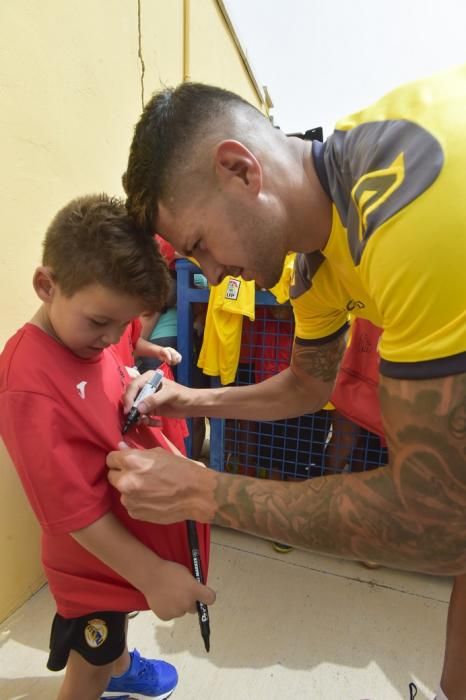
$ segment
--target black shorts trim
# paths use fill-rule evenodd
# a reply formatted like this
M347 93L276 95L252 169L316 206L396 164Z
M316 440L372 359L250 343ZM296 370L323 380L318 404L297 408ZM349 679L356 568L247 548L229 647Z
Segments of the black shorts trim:
M126 624L127 612L96 611L81 617L66 619L57 613L53 619L50 640L50 650L47 668L52 671L59 671L65 668L71 650L76 650L90 665L101 666L111 663L120 657L125 649L126 641Z
M397 363L381 359L380 364L380 373L384 376L397 379L425 379L438 378L460 374L466 372L466 351L452 356L419 362L405 363Z
M315 339L304 339L299 337L295 337L295 343L302 346L317 346L326 344L334 340L347 331L350 325L346 322L342 327L333 333L327 336Z

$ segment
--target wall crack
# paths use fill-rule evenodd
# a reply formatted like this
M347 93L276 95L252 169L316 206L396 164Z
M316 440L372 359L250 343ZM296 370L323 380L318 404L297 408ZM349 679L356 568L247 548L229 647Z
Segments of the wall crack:
M142 111L144 108L145 102L144 91L144 87L145 65L143 57L142 48L141 11L141 4L142 0L137 0L138 14L138 58L140 66L140 77L141 99Z

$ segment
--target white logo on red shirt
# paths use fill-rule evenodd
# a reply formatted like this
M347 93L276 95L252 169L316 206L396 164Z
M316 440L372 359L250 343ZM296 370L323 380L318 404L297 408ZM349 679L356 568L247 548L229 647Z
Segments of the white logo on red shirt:
M85 399L85 388L87 384L87 381L80 381L76 386L79 395L81 399Z

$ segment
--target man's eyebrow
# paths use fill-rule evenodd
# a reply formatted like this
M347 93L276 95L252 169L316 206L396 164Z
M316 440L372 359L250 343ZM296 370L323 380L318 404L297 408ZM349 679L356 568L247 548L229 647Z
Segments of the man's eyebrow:
M202 236L202 230L200 229L196 229L192 235L190 240L194 241L194 245L196 245L199 240ZM193 255L193 246L189 246L191 247L183 247L182 251L178 251L180 252L187 257L189 257Z

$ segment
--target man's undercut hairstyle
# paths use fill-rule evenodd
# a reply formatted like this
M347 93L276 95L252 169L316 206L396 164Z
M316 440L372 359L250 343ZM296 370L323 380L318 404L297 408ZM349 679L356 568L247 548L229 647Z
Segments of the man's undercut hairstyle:
M139 298L149 311L160 310L164 305L169 289L170 277L164 260L153 237L139 229L128 214L123 200L103 194L80 197L72 201L58 212L48 228L43 244L42 264L51 269L54 278L64 295L69 297L84 287L96 283L120 293Z
M220 123L234 111L241 111L242 116L253 122L267 119L261 112L233 92L205 84L186 82L175 88L168 88L154 95L145 107L139 121L136 125L130 151L127 171L124 176L124 187L128 197L126 204L129 212L144 231L154 232L154 215L158 203L163 200L166 205L177 185L177 175L183 174L192 162L196 146L205 138L217 133ZM238 138L236 134L230 133L225 138Z

